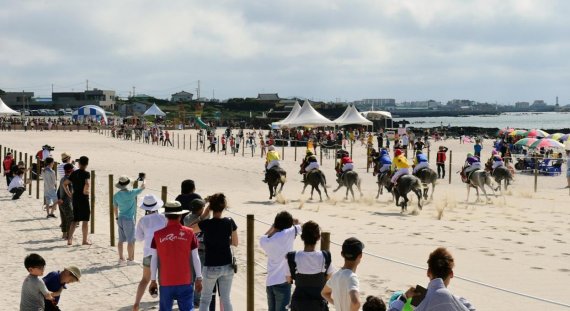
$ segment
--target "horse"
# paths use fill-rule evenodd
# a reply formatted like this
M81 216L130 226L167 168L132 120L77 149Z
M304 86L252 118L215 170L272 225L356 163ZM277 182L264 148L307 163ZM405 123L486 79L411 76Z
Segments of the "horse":
M281 192L286 181L286 171L280 167L274 166L266 172L266 180L269 188L270 196L269 198L270 200L279 193ZM281 185L279 190L277 193L277 188L279 184Z
M414 175L418 177L421 181L423 186L423 196L424 200L428 200L428 194L429 188L428 183L431 184L432 188L431 190L430 199L433 199L433 195L437 179L438 179L437 174L434 170L428 167L420 169L414 174Z
M498 184L497 188L493 189L496 191L502 191L501 186L501 182L504 181L504 186L506 191L508 188L508 186L513 179L512 173L511 172L507 167L503 166L498 167L494 170L492 169L492 165L486 164L485 169L486 171L491 172L492 172L492 176L497 184Z
M415 193L418 199L418 206L421 211L422 207L421 203L422 193L422 182L417 176L407 174L400 177L395 187L393 187L392 192L394 194L396 202L396 206L401 206L401 212L407 211L407 204L409 200L406 195L411 191ZM399 197L403 197L404 201L399 205Z
M377 182L378 186L378 190L377 194L376 199L378 199L379 195L383 194L383 190L384 186L390 193L391 191L392 185L389 172L384 172L386 173L378 173Z
M489 173L482 169L478 169L470 173L467 177L467 197L466 201L468 202L471 187L475 188L477 193L477 202L480 202L479 189L481 189L485 195L487 201L489 200L488 196L484 187L487 185L492 191L494 196L496 196L492 183L491 177Z
M359 177L357 172L353 171L346 171L341 177L336 180L339 184L339 186L333 191L336 192L343 186L347 187L345 199L348 199L348 195L349 189L352 194L353 200L355 199L354 194L353 187L355 184L359 191L361 196L363 195L361 189L361 181Z
M311 185L312 189L311 190L311 201L313 198L313 193L316 188L317 193L318 192L320 199L321 203L323 201L322 198L321 192L319 188L320 184L323 188L327 197L327 199L329 198L328 193L326 187L326 178L324 174L321 170L315 169L307 173L305 178L304 185L302 192L303 195L305 191L305 190L308 185Z

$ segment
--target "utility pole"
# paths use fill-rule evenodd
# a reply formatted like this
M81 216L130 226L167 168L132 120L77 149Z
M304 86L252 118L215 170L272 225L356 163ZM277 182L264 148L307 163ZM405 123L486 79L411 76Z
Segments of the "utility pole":
M133 89L132 93L132 97L136 96L135 95L135 86L133 86L132 89Z
M86 81L86 91L90 90L89 89L88 78Z
M53 97L54 87L53 82L51 85L51 89L52 95Z
M215 99L215 91L216 90L212 89L212 99Z
M198 80L197 94L197 98L199 101L200 97L200 80Z

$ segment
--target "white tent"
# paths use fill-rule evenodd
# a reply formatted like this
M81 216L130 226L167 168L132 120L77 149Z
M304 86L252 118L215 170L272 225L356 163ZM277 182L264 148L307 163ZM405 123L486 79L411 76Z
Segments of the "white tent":
M301 107L298 101L295 101L295 103L291 111L285 119L275 122L272 123L272 128L279 128L283 125L281 124L286 124L298 116L298 114L301 109Z
M355 124L366 125L372 125L372 122L363 117L353 105L349 105L342 115L338 118L333 121L335 124L340 126L345 125Z
M87 105L81 107L77 110L73 112L72 117L73 119L94 118L92 119L103 120L107 125L107 119L105 111L101 107L93 105Z
M392 118L392 116L390 112L384 111L368 111L360 113L366 118L370 120L393 119Z
M286 123L281 124L282 127L311 127L332 126L336 125L333 122L323 116L314 109L310 104L307 99L299 111L298 115L292 120Z
M3 102L1 98L0 101L0 114L20 114L20 113L12 109Z
M166 116L166 114L155 104L154 104L149 108L147 109L143 115L144 116Z

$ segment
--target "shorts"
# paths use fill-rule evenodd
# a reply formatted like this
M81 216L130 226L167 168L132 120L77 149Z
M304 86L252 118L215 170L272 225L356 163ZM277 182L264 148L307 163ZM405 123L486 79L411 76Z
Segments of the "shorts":
M568 169L567 170L566 177L569 178L570 178L570 168Z
M143 267L150 267L151 263L152 255L148 255L150 256L143 257L143 261L142 263Z
M121 242L134 243L135 241L135 220L131 218L121 217L119 217L117 222L118 224L118 230L119 240L120 244Z
M85 221L89 221L90 219L90 208L89 197L87 196L82 195L78 197L73 196L72 200L73 216L73 220L74 222Z
M52 189L44 191L44 197L45 201L48 206L51 206L57 203L58 200L57 193L56 189Z

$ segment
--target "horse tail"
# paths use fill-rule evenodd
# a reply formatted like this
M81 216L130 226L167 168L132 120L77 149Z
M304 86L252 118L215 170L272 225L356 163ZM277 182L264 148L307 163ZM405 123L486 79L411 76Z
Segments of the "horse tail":
M286 179L287 179L285 174L281 174L280 177L280 183L284 184L285 182L286 184Z
M326 186L326 175L325 177L324 173L321 172L321 180L323 184L323 186Z

